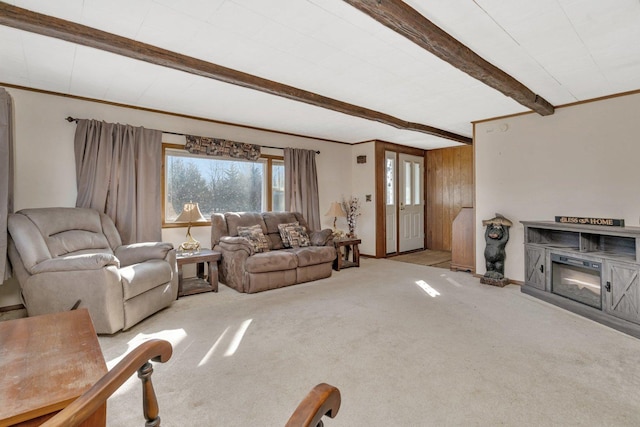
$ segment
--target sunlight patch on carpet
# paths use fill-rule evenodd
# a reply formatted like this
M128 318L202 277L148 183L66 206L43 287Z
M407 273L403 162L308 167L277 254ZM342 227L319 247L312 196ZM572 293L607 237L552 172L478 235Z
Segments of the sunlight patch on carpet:
M446 280L450 283L457 287L462 287L462 284L461 284L455 280L449 277L445 277L445 281Z
M156 333L148 334L140 333L127 342L127 350L120 355L106 362L108 370L110 370L128 354L142 343L152 339L161 339L170 342L174 349L187 335L186 331L183 328L179 329L164 330ZM136 387L140 387L140 381L136 375L132 375L120 388L114 392L112 396L116 396L124 394Z
M120 355L106 362L108 369L111 369L131 351L142 343L152 339L162 339L170 342L174 349L183 339L187 337L187 332L181 328L179 329L169 329L150 334L140 333L127 342L127 350Z
M253 319L248 319L243 322L238 330L224 355L226 357L233 356L237 350L247 330Z
M422 289L430 296L434 298L440 295L440 293L423 280L421 280L414 282Z
M202 359L198 364L197 366L200 367L206 364L217 348L222 340L225 336L229 330L228 326L218 338Z

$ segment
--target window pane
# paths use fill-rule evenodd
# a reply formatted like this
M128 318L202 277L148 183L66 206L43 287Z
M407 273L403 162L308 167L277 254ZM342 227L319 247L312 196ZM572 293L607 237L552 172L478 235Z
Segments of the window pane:
M414 180L414 204L419 206L422 198L421 195L421 182L420 175L421 177L420 165L419 163L415 163L413 164L414 170L413 176Z
M266 161L251 162L196 156L176 150L166 150L165 167L165 222L173 222L186 202L197 202L204 217L210 219L213 212L253 211L258 212L266 210L264 205Z
M405 199L405 205L411 205L411 201L412 193L411 189L412 185L411 172L412 174L411 162L407 161L404 161L405 179L405 189L404 193Z
M284 201L284 162L274 161L272 163L272 210L282 212L285 210Z
M395 196L394 192L395 188L394 180L395 170L395 163L394 159L390 158L386 158L386 205L395 205Z

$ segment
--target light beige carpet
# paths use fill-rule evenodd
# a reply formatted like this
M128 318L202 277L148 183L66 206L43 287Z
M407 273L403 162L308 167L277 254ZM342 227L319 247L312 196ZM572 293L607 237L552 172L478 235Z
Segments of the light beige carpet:
M154 380L164 426L283 426L300 399L317 383L328 382L342 391L342 407L336 419L328 421L325 426L636 426L640 424L640 340L636 339L521 293L518 286L497 287L482 285L470 274L414 265L384 260L362 259L360 268L343 269L328 279L252 295L242 295L222 285L218 294L209 293L186 297L128 331L99 340L110 365L139 342L152 337L166 338L174 344L174 355L167 364L155 364ZM135 378L108 403L110 426L142 425L139 379Z
M451 256L451 251L431 250L427 249L427 250L394 256L387 259L396 261L440 268L450 268Z

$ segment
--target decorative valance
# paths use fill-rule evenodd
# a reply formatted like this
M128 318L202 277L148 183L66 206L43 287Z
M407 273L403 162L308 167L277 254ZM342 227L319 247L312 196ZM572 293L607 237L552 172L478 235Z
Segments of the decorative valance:
M253 144L238 142L215 138L185 135L186 139L185 149L192 154L201 154L210 156L223 157L255 161L259 159L261 152L261 146Z

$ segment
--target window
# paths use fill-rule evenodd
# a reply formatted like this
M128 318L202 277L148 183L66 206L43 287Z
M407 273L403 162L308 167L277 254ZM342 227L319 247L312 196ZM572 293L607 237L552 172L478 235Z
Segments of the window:
M386 160L386 205L390 206L395 204L395 182L394 184L395 176L395 159L387 157Z
M404 192L405 198L404 204L408 206L412 204L412 178L411 180L412 175L411 162L409 161L404 161L405 181L404 180L405 190Z
M421 189L421 170L420 163L414 162L413 165L414 190L414 205L420 205L422 200Z
M203 215L210 222L210 218L213 213L245 211L284 211L284 163L282 157L272 156L263 156L256 162L196 155L188 153L181 145L163 144L163 226L171 228L185 203L197 202Z

